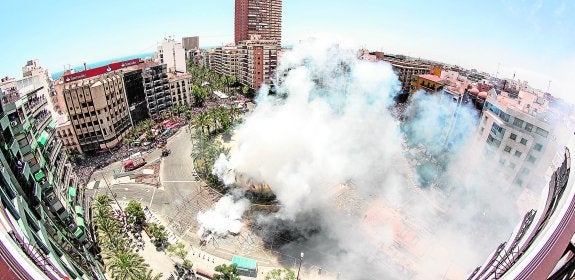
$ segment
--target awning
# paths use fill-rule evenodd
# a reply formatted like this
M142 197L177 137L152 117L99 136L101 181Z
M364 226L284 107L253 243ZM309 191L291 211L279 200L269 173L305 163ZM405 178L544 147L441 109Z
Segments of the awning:
M49 137L49 134L45 131L43 131L37 141L39 144L44 145L45 145Z
M82 216L83 214L83 209L82 207L77 205L76 207L75 205L75 211L77 215Z
M41 171L37 172L34 176L35 180L38 182L45 178L45 174Z
M76 195L76 188L72 187L70 187L69 190L69 196L71 197L75 197Z
M202 276L210 278L210 279L214 277L214 273L205 269L204 269L197 267L196 270L196 274L198 274Z
M81 217L76 217L76 223L78 226L79 227L85 228L85 223L83 218Z
M78 227L74 233L74 234L76 237L77 238L81 237L84 233L85 232L81 229L83 228Z
M49 127L54 128L56 127L56 122L57 121L53 120L49 123Z
M237 268L241 270L256 270L257 268L257 262L254 260L237 256L233 256L232 260L232 264L236 264Z

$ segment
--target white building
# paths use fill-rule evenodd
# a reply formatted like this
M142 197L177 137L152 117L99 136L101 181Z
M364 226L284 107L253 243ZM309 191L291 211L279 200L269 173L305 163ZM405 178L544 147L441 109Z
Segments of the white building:
M175 73L177 72L182 73L186 73L186 58L185 51L182 45L173 39L169 38L163 41L158 47L155 57L157 62L167 65L167 71L170 73Z
M498 157L501 166L500 170L510 182L523 186L531 183L533 179L534 170L545 170L555 152L545 153L550 149L555 149L554 142L553 127L551 123L551 115L548 109L548 101L542 96L520 90L518 98L511 98L507 92L502 92L498 95L495 90L491 90L488 95L482 113L479 128L482 142L490 146L494 156Z

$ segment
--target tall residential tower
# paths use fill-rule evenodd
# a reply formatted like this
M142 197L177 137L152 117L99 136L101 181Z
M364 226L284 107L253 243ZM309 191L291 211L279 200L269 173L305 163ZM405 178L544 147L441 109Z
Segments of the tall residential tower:
M276 40L280 46L281 44L281 33L282 11L282 0L235 0L235 43L236 45L241 41L250 39L250 35L260 35L262 39L269 40Z

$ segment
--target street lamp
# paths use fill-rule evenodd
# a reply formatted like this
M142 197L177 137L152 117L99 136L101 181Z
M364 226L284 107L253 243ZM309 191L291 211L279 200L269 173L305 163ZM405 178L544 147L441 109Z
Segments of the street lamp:
M300 273L302 262L303 262L304 254L305 253L301 252L300 259L300 263L298 269L297 278L295 279L300 280Z

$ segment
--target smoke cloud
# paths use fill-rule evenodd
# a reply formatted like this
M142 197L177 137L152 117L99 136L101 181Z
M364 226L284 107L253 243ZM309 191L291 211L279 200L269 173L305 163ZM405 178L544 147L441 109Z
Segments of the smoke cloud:
M208 240L213 237L225 236L229 234L238 234L241 230L243 224L242 221L242 216L249 206L249 201L244 198L238 198L231 195L226 195L221 198L212 208L205 212L199 212L197 215L197 219L201 226L197 233L198 235L203 237Z
M278 69L277 94L271 95L261 93L257 98L257 107L235 131L236 147L228 158L220 156L213 171L232 187L235 173L270 185L281 206L277 213L252 217L258 225L258 232L267 243L294 257L305 251L305 265L316 265L334 273L340 272L343 279L461 279L473 270L511 231L519 219L515 198L524 190L518 187L510 187L498 173L498 162L476 142L477 112L469 106L457 103L444 96L416 93L405 113L406 122L400 122L392 116L393 98L400 88L399 80L388 63L357 60L354 49L322 40L309 40L298 45L284 55ZM207 214L231 220L240 228L240 216L247 207L247 202L226 197L216 204L214 210L198 216L205 229L221 234L231 230L208 225Z

